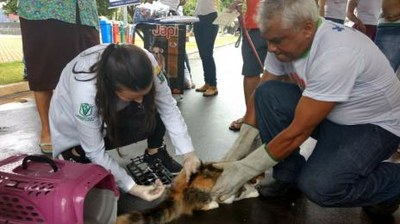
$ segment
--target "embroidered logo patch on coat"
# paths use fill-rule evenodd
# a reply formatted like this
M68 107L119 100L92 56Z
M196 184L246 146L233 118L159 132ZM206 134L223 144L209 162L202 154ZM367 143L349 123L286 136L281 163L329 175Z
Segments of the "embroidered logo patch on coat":
M92 121L94 120L93 113L93 108L94 106L90 104L86 103L82 103L80 106L79 110L79 114L75 115L81 120L84 121Z
M335 25L332 29L332 30L340 32L345 29L344 28L344 27L340 25L335 24Z
M161 70L159 66L155 66L154 69L155 74L156 74L158 79L160 80L160 84L164 82L165 80L166 82L166 77L164 75L163 71Z

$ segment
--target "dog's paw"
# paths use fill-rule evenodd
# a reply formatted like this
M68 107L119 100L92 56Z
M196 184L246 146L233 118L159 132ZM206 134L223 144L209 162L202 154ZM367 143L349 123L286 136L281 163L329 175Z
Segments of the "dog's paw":
M226 204L230 204L234 202L235 201L235 197L237 196L233 195L231 196L222 202L222 203Z
M204 206L201 210L208 210L215 209L219 207L219 204L215 201L211 201L211 202Z

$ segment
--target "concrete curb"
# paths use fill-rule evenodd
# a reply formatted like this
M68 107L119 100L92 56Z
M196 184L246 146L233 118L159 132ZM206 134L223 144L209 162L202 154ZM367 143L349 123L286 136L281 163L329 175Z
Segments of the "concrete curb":
M18 93L20 92L29 91L29 87L28 82L24 81L25 82L13 83L15 84L0 85L0 97L1 97Z

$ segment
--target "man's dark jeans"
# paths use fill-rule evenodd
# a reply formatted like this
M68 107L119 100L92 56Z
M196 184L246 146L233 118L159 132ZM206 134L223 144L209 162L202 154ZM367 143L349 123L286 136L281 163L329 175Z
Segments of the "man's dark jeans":
M394 201L400 197L400 164L385 162L397 149L400 142L400 137L378 126L371 124L349 125L340 125L325 119L314 131L312 135L318 142L307 161L296 151L276 165L273 170L273 177L278 180L296 184L309 199L322 206L333 207L347 207L370 206L383 202L389 202ZM257 88L255 98L257 121L262 141L267 143L282 130L288 127L293 118L296 106L302 94L300 90L296 85L277 81L268 81Z

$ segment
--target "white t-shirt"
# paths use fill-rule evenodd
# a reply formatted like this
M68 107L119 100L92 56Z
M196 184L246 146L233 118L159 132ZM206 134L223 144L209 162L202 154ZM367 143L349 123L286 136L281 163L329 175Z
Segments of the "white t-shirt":
M302 95L320 101L337 102L336 106L326 118L336 123L346 125L364 124L368 123L378 125L400 137L400 83L385 56L367 36L356 30L321 18L323 20L316 33L311 48L306 56L289 63L283 63L278 60L273 53L267 55L265 62L265 69L275 75L288 75L304 90Z
M81 73L75 74L71 71L88 71L91 66L98 61L102 53L107 45L98 45L84 51L70 62L66 66L62 72L59 82L54 92L51 102L49 114L53 148L53 156L56 156L67 149L80 144L84 150L87 157L93 162L102 166L113 174L119 187L124 191L128 191L135 184L133 180L119 164L105 152L104 135L99 131L101 130L102 118L97 115L97 110L95 102L96 89L95 84L96 80L84 81L92 78L96 75L92 73ZM156 75L154 82L156 92L155 99L158 112L170 136L172 143L175 148L178 155L187 153L194 150L192 142L187 130L187 127L174 98L172 96L170 89L164 76L161 73ZM159 66L152 54L145 50L151 61L154 67Z
M357 16L364 24L373 25L377 25L378 20L381 9L381 4L382 0L358 0L358 2L356 8L357 12Z
M326 0L324 8L325 12L325 17L343 20L347 17L346 16L347 0Z
M195 13L194 13L196 16L201 15L207 15L214 12L217 12L217 0L197 0L197 1L195 9Z
M179 4L180 3L179 0L159 0L159 2L170 7L168 8L173 11L177 11Z

